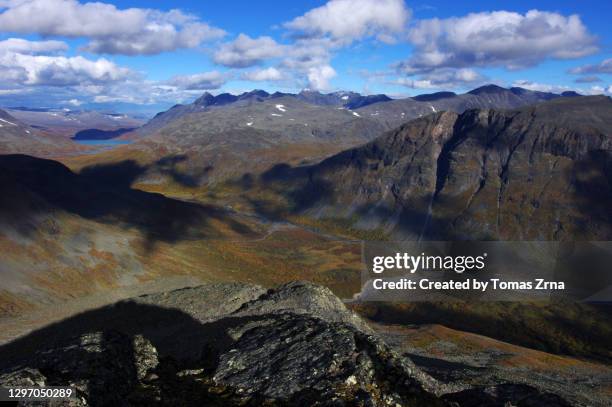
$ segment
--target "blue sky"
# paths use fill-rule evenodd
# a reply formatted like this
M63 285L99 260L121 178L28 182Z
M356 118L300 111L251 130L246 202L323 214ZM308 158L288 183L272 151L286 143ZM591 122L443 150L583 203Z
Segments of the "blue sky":
M153 112L178 102L189 102L204 91L237 93L255 88L296 92L305 87L322 91L351 90L363 93L385 93L397 97L447 90L462 92L487 83L557 92L573 89L585 93L612 94L612 35L609 28L612 3L604 1L514 1L503 4L486 1L437 1L415 2L399 0L265 1L187 1L159 2L105 0L95 3L73 0L0 0L0 105L55 106L108 109L123 109Z

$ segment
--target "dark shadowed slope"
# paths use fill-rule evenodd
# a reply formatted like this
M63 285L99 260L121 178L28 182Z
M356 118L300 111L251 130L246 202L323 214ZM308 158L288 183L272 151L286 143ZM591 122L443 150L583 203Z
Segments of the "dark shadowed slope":
M4 196L11 196L11 200L0 203L0 227L14 225L24 232L34 229L25 227L30 221L34 222L41 214L63 212L74 214L83 218L137 229L145 236L149 250L157 241L174 242L186 239L199 239L219 236L207 228L208 221L215 220L227 223L228 227L248 234L249 228L232 219L223 209L208 205L202 205L168 198L163 195L132 189L132 183L143 173L150 169L130 160L85 168L77 175L58 162L21 155L0 155L0 168L3 176L0 185L0 193ZM192 178L175 170L180 157L167 157L154 163L156 170L170 177L187 188L193 185Z
M194 180L177 169L182 157L168 157L146 166L129 160L84 168L77 174L58 162L21 155L0 155L0 251L0 317L23 312L67 298L81 298L131 287L136 289L148 281L167 281L182 275L196 275L198 279L220 279L226 269L216 266L211 242L227 240L247 240L260 238L262 229L255 221L242 217L214 204L202 204L172 199L160 194L141 191L131 185L147 169L165 175L188 191Z

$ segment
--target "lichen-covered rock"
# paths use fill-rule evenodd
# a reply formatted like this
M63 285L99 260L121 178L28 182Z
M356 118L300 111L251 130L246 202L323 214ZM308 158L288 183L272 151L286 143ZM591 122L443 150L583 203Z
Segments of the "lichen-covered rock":
M233 314L237 316L247 316L262 315L287 311L294 313L310 315L331 322L340 322L349 324L364 332L373 332L369 326L356 314L345 307L342 301L328 288L304 281L294 281L271 290L252 301L246 303Z
M101 406L106 405L127 405L126 401L128 396L149 371L158 365L157 351L148 340L140 336L132 338L119 332L108 331L88 333L74 337L60 344L38 352L26 364L31 367L20 368L0 376L0 386L70 386L77 390L77 401L82 400L85 405Z
M0 383L6 387L43 387L47 385L46 378L38 369L28 368L26 367L0 375Z
M358 331L350 325L326 322L321 319L292 314L282 314L277 317L260 320L241 326L242 332L233 347L219 357L219 364L214 373L214 382L234 389L246 398L254 395L272 400L286 401L300 405L326 404L334 400L356 401L360 400L372 405L404 405L413 399L434 406L438 401L435 392L441 389L434 380L422 373L414 366L401 359L375 338Z

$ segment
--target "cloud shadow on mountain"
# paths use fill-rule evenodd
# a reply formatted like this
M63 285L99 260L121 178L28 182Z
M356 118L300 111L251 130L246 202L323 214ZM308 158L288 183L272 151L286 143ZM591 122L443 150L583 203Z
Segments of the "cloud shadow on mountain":
M474 240L464 235L459 235L454 232L457 219L441 216L435 212L430 215L428 208L432 197L425 197L411 197L408 203L395 202L395 205L403 205L399 208L382 205L378 202L362 204L351 208L346 208L346 216L353 215L359 223L368 224L377 224L406 238L427 240L438 239ZM325 178L324 172L333 168L339 164L333 160L327 160L318 165L292 167L284 163L274 166L260 175L260 181L264 188L269 189L286 197L290 203L291 208L287 212L293 214L309 213L328 206L337 208L338 204L336 200L334 184ZM281 210L272 211L269 202L247 198L253 210L263 216L281 219L286 214ZM479 237L483 240L492 240L492 236L482 233ZM352 165L359 166L358 162L348 160ZM432 200L431 204L435 206L437 202ZM322 171L324 175L317 175ZM249 183L249 189L253 187Z
M184 159L180 156L166 157L150 165L142 165L133 160L87 167L77 174L58 162L21 155L0 155L0 167L5 175L0 186L16 202L23 201L23 205L4 206L2 210L19 210L21 217L40 214L50 214L59 209L91 220L139 229L145 240L144 246L147 252L151 251L157 242L174 243L183 240L205 239L219 237L219 232L210 224L211 220L219 221L235 232L245 234L254 234L248 226L232 218L229 212L220 207L184 201L167 197L161 194L142 191L131 187L143 174L152 171L168 175L182 186L190 188L197 183L193 177L178 170L176 165ZM12 214L4 212L3 217L10 218Z

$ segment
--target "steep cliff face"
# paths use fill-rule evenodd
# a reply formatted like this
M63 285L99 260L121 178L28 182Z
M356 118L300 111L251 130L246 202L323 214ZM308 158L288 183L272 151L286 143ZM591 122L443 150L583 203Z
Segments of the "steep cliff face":
M612 187L610 183L612 167L612 101L605 96L560 99L526 108L504 111L488 110L469 110L462 114L443 112L410 122L361 147L342 152L309 169L305 188L325 191L301 209L321 217L356 216L358 227L384 227L388 231L406 238L513 239L609 239L612 234Z

